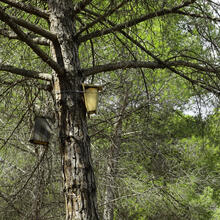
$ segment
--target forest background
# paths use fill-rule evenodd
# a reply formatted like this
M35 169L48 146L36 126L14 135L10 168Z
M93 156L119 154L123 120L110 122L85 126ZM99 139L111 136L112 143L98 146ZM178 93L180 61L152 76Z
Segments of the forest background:
M220 138L219 96L220 92L220 35L219 31L220 13L220 2L212 0L160 0L156 1L130 0L63 0L43 0L0 0L0 175L0 220L31 219L35 220L52 219L65 219L143 220L220 219ZM36 115L51 117L52 136L48 147L28 143ZM82 82L102 85L103 89L100 93L98 111L96 115L86 115L80 91Z

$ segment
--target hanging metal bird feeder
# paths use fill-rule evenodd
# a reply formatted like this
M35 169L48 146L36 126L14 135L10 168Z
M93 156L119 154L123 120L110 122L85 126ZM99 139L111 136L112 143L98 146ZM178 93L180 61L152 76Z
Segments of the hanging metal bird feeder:
M35 118L34 125L31 136L30 142L34 144L45 145L46 147L49 143L50 138L51 134L51 129L49 124L46 118L41 116L36 116Z
M102 86L86 84L82 84L84 95L85 104L86 108L88 114L95 114L97 112L98 102L98 97L99 91L103 90L102 89Z

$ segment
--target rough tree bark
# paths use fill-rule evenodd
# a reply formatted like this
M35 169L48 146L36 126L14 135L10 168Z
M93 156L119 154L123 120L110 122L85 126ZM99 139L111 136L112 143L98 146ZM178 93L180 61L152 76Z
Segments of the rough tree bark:
M54 72L54 93L56 101L56 107L58 120L60 131L60 148L62 161L64 190L66 209L66 220L73 220L98 219L98 216L96 206L96 188L93 170L91 165L90 140L88 135L86 117L86 111L81 90L82 92L81 83L83 82L83 78L79 71L80 65L78 51L78 44L74 37L75 33L74 10L72 0L65 0L61 1L57 0L49 0L48 4L50 12L50 30L55 33L58 39L58 43L51 44L51 53L53 57L65 71L63 74Z
M77 33L75 23L76 14L92 2L92 0L52 0L30 1L0 0L0 17L1 25L0 34L9 39L17 39L21 41L31 48L34 53L46 64L54 70L53 75L53 88L55 100L56 110L60 131L60 150L62 159L63 173L64 192L66 204L66 219L98 219L96 204L96 190L94 176L91 164L90 151L90 142L87 129L86 112L81 91L82 91L81 84L83 80L82 74L88 76L100 73L119 69L134 68L148 68L153 70L157 68L166 69L187 81L219 96L220 93L218 83L220 70L217 64L210 62L212 60L188 56L188 51L178 58L175 54L170 53L171 60L164 60L165 57L154 51L154 47L146 48L133 34L129 35L129 28L143 22L159 17L177 14L187 18L190 17L206 19L208 21L218 21L218 18L207 16L204 12L205 7L201 7L201 14L191 14L191 8L187 9L190 5L195 3L197 0L186 0L169 8L155 9L153 12L146 10L146 14L141 15L142 4L135 0L134 10L130 12L130 20L121 19L117 24L112 22L108 17L122 6L131 1L122 1L113 9L106 8L104 3L99 15L95 6L85 10L83 22L89 17L88 22L85 22L85 26ZM93 66L92 68L80 69L78 49L78 44L83 42L114 33L119 33L124 38L120 43L126 39L136 47L143 53L142 59L146 55L150 57L152 61L136 60L129 60ZM0 63L0 70L27 77L49 81L51 81L50 74L46 74L32 70L27 70L13 66L8 62L6 57L4 62ZM18 9L44 19L49 20L50 28L50 32L44 29L43 25L41 26L20 18L23 14L25 18L30 17L22 13L14 13L18 16L10 15L14 8ZM37 44L48 45L50 40L52 58ZM21 215L24 215L2 193L2 198ZM38 2L43 2L48 3L47 11L36 7ZM106 201L112 201L112 197L107 188ZM111 169L117 166L110 163L108 171L111 175ZM117 149L112 147L112 155L117 154ZM141 11L133 18L132 16L135 11ZM99 23L104 25L99 28L94 25ZM119 145L119 141L115 140L115 145ZM8 84L7 80L2 83ZM128 8L124 8L125 13ZM186 67L186 69L182 68L177 67ZM89 21L92 17L93 21ZM111 176L115 176L114 172Z

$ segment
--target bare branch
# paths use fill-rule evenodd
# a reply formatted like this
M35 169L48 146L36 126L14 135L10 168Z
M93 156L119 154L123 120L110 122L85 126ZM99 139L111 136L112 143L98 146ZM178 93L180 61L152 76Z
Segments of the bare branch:
M30 107L33 106L34 103L37 97L38 97L39 91L38 92L38 93L34 98L30 104L27 108L23 115L21 117L17 124L14 128L10 134L4 142L2 146L1 145L0 150L6 146L6 145L9 141L15 132L19 127L23 121L28 112L29 110L30 112Z
M205 16L200 14L190 13L179 10L178 9L175 13L183 15L188 16L195 18L199 18L206 19L216 22L220 22L220 18L214 17L208 16L210 15L205 15Z
M188 67L193 68L200 71L208 72L212 72L220 74L220 69L214 69L206 67L193 63L185 61L174 61L166 62L166 65L162 63L157 62L153 61L155 62L148 61L150 62L140 61L121 61L123 62L104 64L106 65L101 65L93 67L86 69L82 69L81 71L83 75L87 77L88 76L96 74L102 72L112 71L114 70L132 68L140 68L159 69L163 69L168 67L166 66L173 67L177 67L181 66L184 67Z
M20 29L13 21L10 16L7 15L1 7L0 8L0 20L2 20L4 22L18 35L19 39L20 39L26 43L39 57L53 69L59 74L63 74L64 70L54 61L44 52L33 42L31 38Z
M73 14L74 16L79 13L81 12L79 11L82 11L86 6L92 2L92 0L82 0L82 1L78 3L74 6L74 10Z
M189 0L180 5L177 6L170 9L166 9L145 15L144 15L140 17L118 25L113 26L113 27L102 30L95 31L87 35L78 38L79 42L83 42L88 40L94 38L118 31L121 31L122 29L130 27L142 22L153 18L175 13L178 10L184 7L186 7L195 2L197 0Z
M33 36L33 37L29 34L27 35L30 37L31 37L33 42L40 45L49 46L50 43L48 39L46 39L43 37L39 37ZM11 39L20 40L18 36L13 32L6 29L0 29L0 35L4 35L2 36L9 38L7 39Z
M143 51L155 60L159 64L170 70L172 72L178 75L188 81L194 85L195 84L199 84L199 86L205 89L218 95L219 95L220 92L212 89L209 88L211 87L208 87L202 82L197 81L189 77L183 73L177 70L166 61L164 61L162 60L144 47L136 40L134 39L129 35L123 31L120 31L124 36L137 46Z
M45 11L33 6L29 4L25 4L22 2L15 1L11 0L0 0L0 2L3 2L11 6L21 10L29 13L43 18L48 20L49 18L49 14Z
M6 65L0 64L0 71L5 71L15 74L26 77L38 79L49 81L53 80L52 79L52 76L50 74L42 73L36 71L23 69L15 67L10 65Z
M204 81L195 80L189 77L183 73L173 68L180 66L194 68L194 69L206 72L212 72L220 74L220 69L216 69L215 72L213 69L205 67L192 63L183 61L179 61L167 62L157 59L157 62L153 62L133 61L126 61L117 63L113 63L97 66L90 68L86 69L82 69L81 72L86 76L92 75L97 73L111 71L119 69L134 68L139 68L160 69L164 69L166 68L170 70L188 81L193 84L196 84L210 92L214 93L218 96L220 95L220 91L219 88L216 88L210 85L206 85Z
M166 68L185 79L193 84L196 84L205 89L219 96L220 93L219 88L213 88L213 87L209 85L210 86L205 85L204 82L195 81L182 73L173 68L175 66L169 65L170 63L166 61L163 61L152 53L152 52L148 50L143 46L136 40L134 39L128 34L124 31L123 30L119 30L120 33L146 53L155 60L158 65L160 64L162 66L159 68ZM208 68L203 66L197 65L194 63L187 62L186 61L185 66L191 67L201 71L211 72L215 73L218 78L219 73L219 69L213 68ZM94 73L92 74L95 74L102 71L106 67L99 66L98 67L94 67ZM85 75L86 77L86 74L91 75L89 71L93 72L93 68L88 68L90 69L82 69L82 71ZM120 67L121 64L119 64L119 68L117 69L134 68L138 68L142 67L142 63L139 67L124 67L129 64L125 64L123 68ZM92 11L86 9L85 11L97 17L100 15ZM112 22L107 19L106 19L109 24L113 27L117 26ZM108 70L107 69L112 67L112 64L107 64L106 71L111 71L110 69ZM144 68L150 68L150 66L148 62L148 66L144 67L143 65ZM179 67L181 62L183 64L184 61L177 61L179 62ZM116 69L111 69L114 70Z
M48 147L47 146L44 150L44 151L41 157L40 157L38 162L34 168L33 166L33 169L31 173L30 174L30 175L24 184L14 195L18 195L27 185L33 176L37 169L39 167L48 151Z
M24 216L24 213L20 211L17 207L16 208L11 200L10 202L10 198L9 200L7 196L5 196L0 190L0 197L5 200L8 204L10 206L21 216Z
M92 22L88 24L79 31L75 36L75 37L79 37L80 34L85 31L92 27L99 22L103 21L104 19L112 14L117 10L123 6L123 5L129 1L125 0L123 1L122 1L119 5L112 9L108 11L104 14L102 15Z
M28 148L23 148L17 145L18 144L12 144L14 143L10 142L10 146L20 150L23 152L30 154L33 156L35 156L35 153ZM0 137L0 141L5 142L5 139L1 138Z
M27 86L32 87L34 84L34 87L39 88L37 89L48 91L52 91L52 86L50 82L46 83L42 84L44 83L33 82L35 83L31 82L28 82L29 79L25 78L25 79L20 80L13 82L15 81L10 81L2 80L0 77L0 85L5 85L11 88L16 86L20 86L29 85ZM17 144L16 147L18 148ZM1 137L0 139L1 141Z
M57 39L56 35L51 33L51 32L37 26L26 21L22 19L16 18L17 17L7 15L13 22L23 27L28 29L29 30L33 31L33 32L42 36L46 38L52 40L50 41L56 42L57 40Z

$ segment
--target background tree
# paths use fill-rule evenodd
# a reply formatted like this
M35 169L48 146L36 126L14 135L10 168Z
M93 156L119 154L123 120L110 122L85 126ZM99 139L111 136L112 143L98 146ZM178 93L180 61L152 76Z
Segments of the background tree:
M196 212L186 210L198 203L199 199L191 201L192 206L184 204L172 190L172 177L182 172L172 169L173 165L181 170L187 169L180 163L186 155L179 149L185 138L191 136L186 132L182 135L185 123L175 116L176 109L182 108L189 98L195 95L195 91L200 94L213 94L219 97L219 50L218 27L219 17L218 10L219 4L212 1L193 0L183 1L127 1L94 1L90 0L74 1L70 0L26 1L0 0L0 14L1 54L0 61L1 79L2 114L7 115L2 122L3 133L1 151L3 160L8 148L13 152L9 146L16 145L16 152L23 145L21 150L36 155L28 143L28 130L27 119L31 122L33 118L34 106L38 106L43 114L55 113L58 130L59 148L61 156L63 183L66 211L66 219L98 219L95 180L91 163L90 142L81 85L82 82L95 82L113 86L113 94L118 94L101 106L100 112L105 111L108 116L116 121L109 124L116 129L106 133L110 138L104 145L113 146L116 140L121 149L115 153L116 148L110 146L109 162L112 167L116 167L110 175L120 175L118 164L113 166L112 160L128 170L135 169L133 174L142 173L142 178L124 173L125 190L114 194L111 200L122 197L127 198L129 187L138 190L131 194L145 196L144 202L151 200L145 195L151 188L151 193L156 192L163 195L161 204L165 203L172 212L168 217L166 208L160 217L156 209L151 215L141 211L141 206L137 206L138 211L131 214L120 209L109 207L112 219L114 214L123 219L140 218L142 214L151 218L178 218L186 216L198 216ZM16 202L15 196L27 189L33 176L45 158L36 159L36 164L28 173L23 158L16 167L24 166L24 172L28 177L18 192L13 192L16 185L12 180L10 191L3 187L0 195L4 202L4 206L9 206L12 212L5 212L7 218L17 215L30 218ZM40 206L35 206L35 211L41 209L39 216L52 214L52 205L49 209L43 201L50 201L51 193L56 199L59 194L52 194L60 185L51 182L55 177L50 170L49 192L47 197L40 196ZM52 161L57 158L57 151L51 148L44 153L51 156L51 170L58 165ZM144 149L129 151L129 142L139 146L149 146ZM212 194L212 189L205 188L203 197ZM193 119L187 120L192 127L198 122ZM108 104L112 104L113 111L106 111ZM24 136L25 142L20 137L21 132L26 132ZM203 132L206 126L200 119ZM104 135L108 126L100 131ZM106 123L110 118L99 119ZM127 155L132 155L135 160L130 160ZM149 186L144 178L154 184ZM42 192L47 189L44 181ZM178 154L180 159L172 160ZM61 212L53 218L60 218ZM136 138L139 131L141 140ZM158 201L158 196L150 197ZM20 118L15 116L23 112ZM192 143L198 141L192 137ZM48 211L42 212L43 206ZM135 124L139 129L133 130ZM18 131L17 138L12 142ZM179 125L182 131L178 133ZM187 190L183 186L182 191ZM130 136L126 133L135 134ZM200 133L194 135L199 137ZM132 199L131 204L135 205Z

